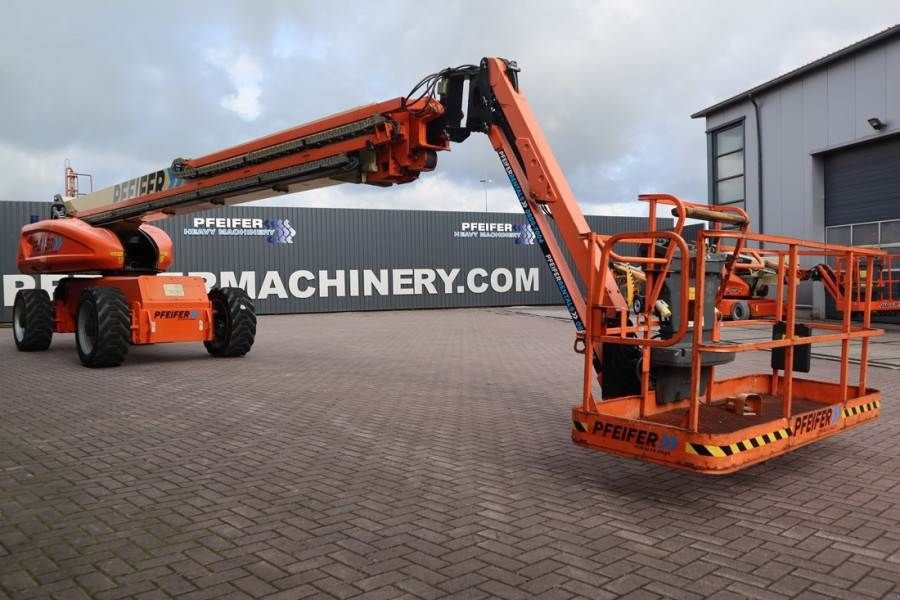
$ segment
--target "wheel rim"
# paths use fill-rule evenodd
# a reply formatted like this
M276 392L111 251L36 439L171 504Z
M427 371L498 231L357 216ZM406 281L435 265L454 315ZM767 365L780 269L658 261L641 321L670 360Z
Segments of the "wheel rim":
M15 339L21 342L24 338L25 332L25 323L24 310L21 302L16 302L14 306L13 325Z
M77 321L77 336L78 342L84 354L91 354L96 341L97 331L97 322L93 307L86 303L84 303L79 307Z

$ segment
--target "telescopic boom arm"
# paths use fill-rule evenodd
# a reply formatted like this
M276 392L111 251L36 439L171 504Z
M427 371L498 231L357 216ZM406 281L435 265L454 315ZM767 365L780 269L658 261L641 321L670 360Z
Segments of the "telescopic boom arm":
M73 216L95 226L107 226L129 220L149 221L227 204L234 204L341 183L364 183L383 186L415 180L420 172L432 170L436 163L436 151L449 148L445 139L432 124L442 113L442 106L434 99L424 99L411 107L399 98L347 111L194 159L175 159L170 167L158 170L84 196L57 198L54 210L56 216Z
M527 219L535 234L571 317L579 333L584 329L585 301L549 223L553 219L583 281L590 280L590 271L599 269L599 260L591 260L588 240L591 230L559 165L527 101L518 88L518 68L515 62L497 58L484 58L480 65L447 70L439 74L438 90L444 107L445 131L452 142L464 141L473 130L486 133L498 155ZM611 273L605 280L603 304L616 311L627 311L628 307ZM466 115L462 109L464 85L467 81L469 85Z
M382 186L411 182L422 172L435 169L437 151L448 150L450 142L463 142L471 132L485 133L495 149L545 257L578 332L584 330L585 301L548 220L553 219L583 281L589 279L589 270L598 268L600 262L590 263L588 237L591 230L524 96L518 91L518 68L515 62L497 58L484 58L480 64L447 69L424 78L407 96L350 110L198 158L174 160L171 166L84 196L57 198L53 215L76 217L94 226L120 226L128 222L145 222L222 205L229 205L341 183L363 183ZM615 310L628 310L613 277L606 277L606 304ZM468 82L468 98L463 96Z

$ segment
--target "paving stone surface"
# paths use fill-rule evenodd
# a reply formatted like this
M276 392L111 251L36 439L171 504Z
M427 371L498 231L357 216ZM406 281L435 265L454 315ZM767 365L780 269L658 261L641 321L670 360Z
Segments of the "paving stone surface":
M873 369L869 380L884 393L880 420L734 475L710 479L580 448L570 443L570 407L580 400L580 358L571 352L573 329L565 322L494 309L262 317L254 351L243 359L212 359L199 344L135 347L122 368L92 371L79 365L71 336L59 336L46 354L17 354L9 330L0 330L0 598L479 598L900 598L900 386L895 370ZM766 370L767 355L745 355L730 370ZM814 378L836 378L837 364L815 360Z

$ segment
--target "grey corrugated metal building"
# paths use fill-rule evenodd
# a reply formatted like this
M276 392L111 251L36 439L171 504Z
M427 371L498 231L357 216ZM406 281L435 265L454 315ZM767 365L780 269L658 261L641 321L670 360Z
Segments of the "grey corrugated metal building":
M900 24L695 113L692 117L707 119L709 197L712 204L738 204L747 210L757 231L820 241L882 247L892 253L900 252L900 46ZM825 311L825 296L821 286L814 286L812 297L807 289L801 300L813 303L817 316Z
M212 285L245 287L262 314L280 313L520 305L561 304L560 293L522 214L466 212L237 206L167 219L156 223L170 234L175 246L175 263L169 271L200 274ZM39 285L50 291L59 277L19 275L15 262L20 227L34 217L47 218L50 203L26 202L0 202L0 270L3 301L0 305L0 321L11 320L11 309L17 289ZM608 233L646 230L645 218L587 216L593 230ZM672 219L658 219L658 229L671 227Z

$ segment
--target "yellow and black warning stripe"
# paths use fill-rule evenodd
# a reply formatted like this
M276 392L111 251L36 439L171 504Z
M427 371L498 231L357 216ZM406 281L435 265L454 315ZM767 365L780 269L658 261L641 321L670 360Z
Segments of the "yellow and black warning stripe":
M587 425L577 420L573 420L573 425L574 429L580 432L587 432Z
M685 448L686 453L703 456L718 457L722 457L729 456L750 450L790 437L793 433L791 428L783 428L775 431L739 441L728 445L712 445L687 442Z
M872 401L867 403L851 407L843 408L843 417L846 418L874 410L879 408L879 401Z

